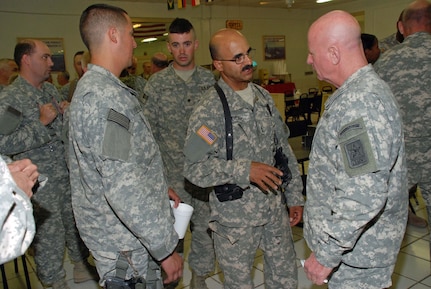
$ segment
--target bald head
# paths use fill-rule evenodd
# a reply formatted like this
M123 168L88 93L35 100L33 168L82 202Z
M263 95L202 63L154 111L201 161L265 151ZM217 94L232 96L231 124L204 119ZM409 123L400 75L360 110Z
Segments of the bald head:
M233 29L221 29L212 36L210 42L209 47L211 56L213 60L224 58L220 55L222 50L225 49L233 45L240 39L246 42L247 42L246 38L238 31Z
M398 27L404 37L406 37L417 32L426 32L431 33L431 3L425 0L418 0L411 3L404 11L401 24L400 23Z
M309 55L306 63L311 64L316 71L318 78L329 82L338 87L352 74L361 67L367 65L367 61L364 54L361 39L361 32L360 27L356 19L351 15L345 11L335 10L324 15L314 22L309 29L308 36Z

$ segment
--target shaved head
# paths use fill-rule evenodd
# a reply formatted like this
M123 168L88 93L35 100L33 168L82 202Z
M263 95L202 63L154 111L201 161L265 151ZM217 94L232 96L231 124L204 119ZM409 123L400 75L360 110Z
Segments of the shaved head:
M307 59L307 63L312 65L319 79L329 82L338 87L353 73L358 69L368 63L364 54L361 38L361 30L359 24L355 18L347 12L339 10L335 10L324 15L314 22L311 26L308 33L308 38L309 54Z

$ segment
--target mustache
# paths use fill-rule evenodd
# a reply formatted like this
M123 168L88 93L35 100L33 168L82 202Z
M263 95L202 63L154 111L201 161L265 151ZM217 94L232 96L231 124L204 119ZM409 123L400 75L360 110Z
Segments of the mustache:
M247 65L243 67L242 70L243 71L250 69L253 69L253 66L251 65Z

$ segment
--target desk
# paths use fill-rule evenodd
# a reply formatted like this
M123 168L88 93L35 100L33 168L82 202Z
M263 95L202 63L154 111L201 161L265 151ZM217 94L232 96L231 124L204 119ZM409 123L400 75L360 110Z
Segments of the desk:
M272 84L264 86L265 89L269 91L267 92L274 93L282 93L290 95L293 95L296 88L295 85L295 83L290 82L288 83Z
M309 160L310 148L303 146L302 141L302 136L296 136L298 137L293 137L288 139L288 141L295 155L299 164L301 164L302 168L302 174L305 175L305 173L304 162Z

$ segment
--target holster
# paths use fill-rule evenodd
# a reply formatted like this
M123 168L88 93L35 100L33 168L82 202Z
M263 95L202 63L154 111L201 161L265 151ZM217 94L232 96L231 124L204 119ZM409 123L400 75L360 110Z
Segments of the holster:
M221 202L230 201L236 200L242 198L244 190L240 187L235 184L227 184L223 185L215 186L214 188L217 199Z
M292 179L292 174L288 166L288 160L287 156L283 153L282 148L283 147L279 147L276 151L276 153L274 157L275 159L275 167L283 172L283 176L281 178L284 186L288 185Z

